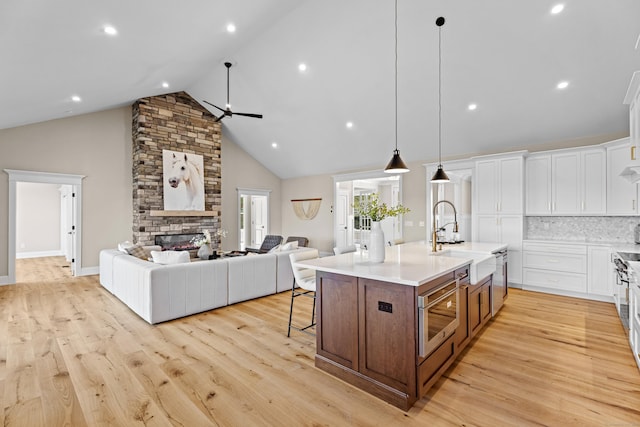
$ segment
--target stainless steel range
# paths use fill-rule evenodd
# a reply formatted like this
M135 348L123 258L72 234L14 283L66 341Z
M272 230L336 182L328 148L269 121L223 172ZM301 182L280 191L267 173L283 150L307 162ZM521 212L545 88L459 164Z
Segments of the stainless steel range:
M638 283L634 269L630 265L631 262L640 262L640 253L620 252L613 252L612 259L616 274L616 283L614 289L614 301L622 323L626 330L629 331L629 286Z

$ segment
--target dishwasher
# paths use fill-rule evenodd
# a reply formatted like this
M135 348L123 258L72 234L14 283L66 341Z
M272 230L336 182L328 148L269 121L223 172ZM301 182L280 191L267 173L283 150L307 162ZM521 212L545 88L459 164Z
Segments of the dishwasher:
M495 252L494 254L496 258L496 269L493 278L491 290L492 317L496 315L501 308L508 295L507 270L507 266L508 254L507 250Z

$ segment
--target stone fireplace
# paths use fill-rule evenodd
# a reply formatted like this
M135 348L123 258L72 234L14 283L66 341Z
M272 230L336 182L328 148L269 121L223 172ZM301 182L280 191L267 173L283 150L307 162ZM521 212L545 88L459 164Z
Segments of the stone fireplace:
M133 169L133 236L134 242L150 245L155 244L155 236L160 235L201 233L206 229L211 232L213 249L220 249L220 240L216 232L220 229L221 211L221 124L215 122L215 117L184 92L170 94L138 99L132 107ZM164 149L169 150L202 155L204 160L205 211L164 211L163 188L163 166L162 153Z

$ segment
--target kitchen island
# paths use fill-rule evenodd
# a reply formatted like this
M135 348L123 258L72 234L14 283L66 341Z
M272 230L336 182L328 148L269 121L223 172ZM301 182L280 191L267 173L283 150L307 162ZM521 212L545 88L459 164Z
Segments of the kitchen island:
M471 328L468 313L476 313L482 325L491 317L489 297L491 274L477 284L479 307L469 309L467 288L471 258L434 255L429 244L416 242L386 248L385 263L370 263L365 251L299 262L299 264L316 270L317 344L315 363L317 367L406 411L422 397L452 363L479 327ZM464 294L459 290L462 284L465 290Z

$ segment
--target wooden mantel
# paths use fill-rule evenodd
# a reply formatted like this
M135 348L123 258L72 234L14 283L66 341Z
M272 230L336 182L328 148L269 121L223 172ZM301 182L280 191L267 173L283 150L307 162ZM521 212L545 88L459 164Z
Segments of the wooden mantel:
M153 210L149 211L149 216L162 217L172 217L170 216L179 217L187 217L191 216L198 217L214 217L219 215L219 211L206 211L184 210Z

